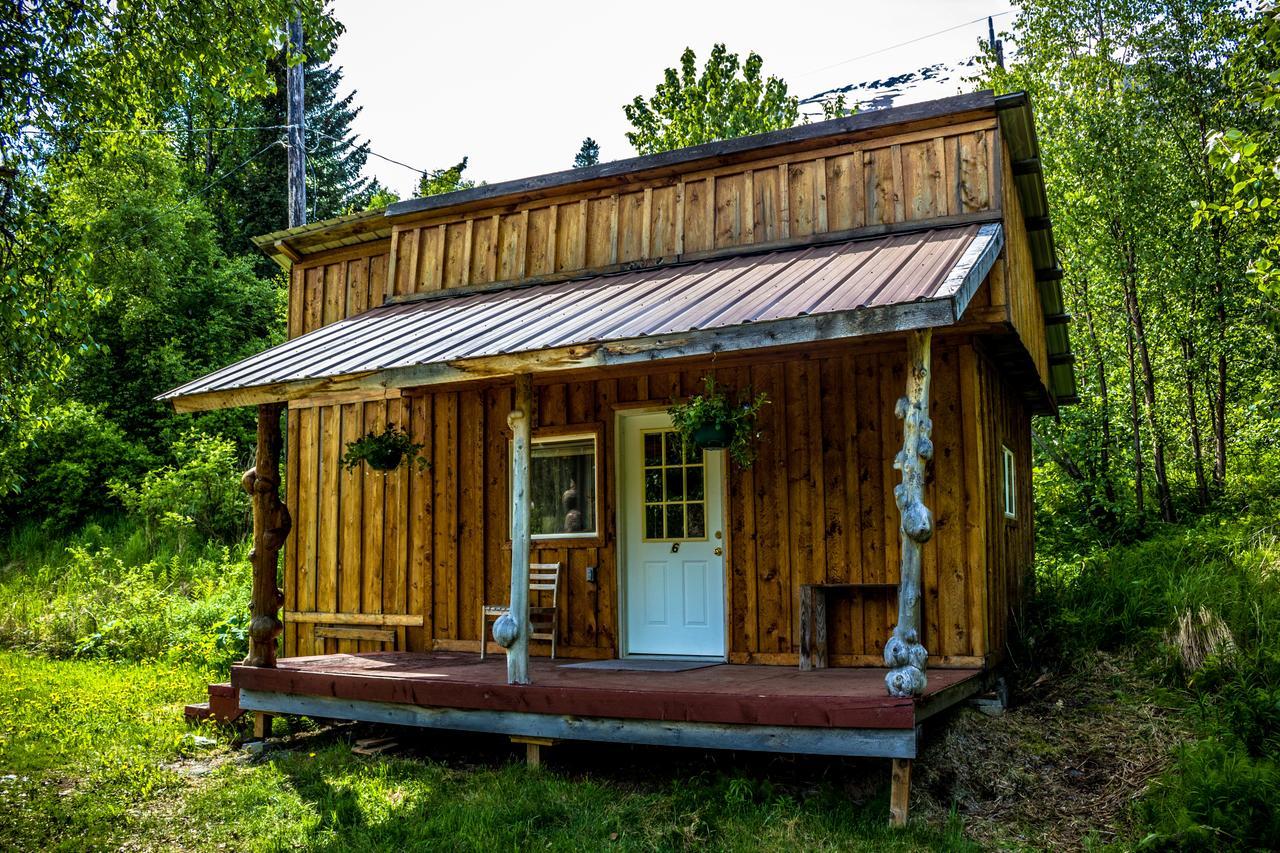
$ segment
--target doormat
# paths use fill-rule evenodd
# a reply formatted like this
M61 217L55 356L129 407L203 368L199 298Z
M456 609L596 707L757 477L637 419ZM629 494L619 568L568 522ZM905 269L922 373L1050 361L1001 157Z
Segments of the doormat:
M595 660L561 665L561 668L571 668L614 671L679 672L721 665L715 661L694 661L647 659L613 659L611 660Z

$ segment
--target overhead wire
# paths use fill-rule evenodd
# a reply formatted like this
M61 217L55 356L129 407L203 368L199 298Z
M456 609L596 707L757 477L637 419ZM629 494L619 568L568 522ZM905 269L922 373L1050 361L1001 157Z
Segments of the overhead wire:
M911 39L888 46L825 66L795 75L792 79L799 79L869 58L906 46L960 29L991 18L1001 17L1012 13L1013 9L1001 12L983 16L934 32L915 37Z
M271 130L287 130L293 125L284 124L282 125L247 126L208 127L190 128L155 127L149 128L82 128L78 132L88 134L129 134L140 135L248 131ZM25 135L54 135L55 131L36 128L22 128L19 132Z
M86 128L79 131L88 134L133 134L137 135L250 131L273 130L288 130L294 128L293 124L278 124L280 125L179 128L154 127L150 128L108 128L104 129ZM421 174L423 170L375 151L365 143L361 144L349 143L349 140L304 127L306 133L339 142L353 144L357 147L364 147L367 153L377 158ZM25 128L21 132L28 135L52 135L52 131L30 128Z
M206 184L199 190L186 196L143 224L123 235L117 240L107 244L107 248L112 248L151 227L190 202L205 195L211 189L257 159L272 148L279 145L287 148L287 144L282 138L270 142L255 153L234 167L224 172Z
M394 164L413 171L421 175L425 171L408 164L379 153L368 147L366 142L365 150L368 154ZM313 130L311 133L338 142L348 142L345 139Z

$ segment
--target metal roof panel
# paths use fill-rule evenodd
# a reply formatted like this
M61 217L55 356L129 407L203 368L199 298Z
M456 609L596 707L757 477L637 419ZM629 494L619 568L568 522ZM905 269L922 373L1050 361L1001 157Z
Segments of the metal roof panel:
M448 365L491 356L509 356L571 347L740 328L820 315L839 316L930 301L946 303L949 310L915 315L933 318L958 317L972 292L1004 242L1000 224L988 223L923 230L918 232L752 254L548 284L531 285L386 304L313 331L160 395L165 399L424 366Z

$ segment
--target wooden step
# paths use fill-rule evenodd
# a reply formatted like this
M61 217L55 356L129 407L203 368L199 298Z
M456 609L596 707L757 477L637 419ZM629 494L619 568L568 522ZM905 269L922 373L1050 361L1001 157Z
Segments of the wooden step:
M209 718L213 713L208 702L194 703L186 705L184 709L184 716L188 721L193 723L202 721Z
M208 702L191 703L184 708L184 715L189 721L196 722L206 720L224 724L232 723L239 719L244 713L239 704L239 691L228 683L209 684L207 690L209 698Z

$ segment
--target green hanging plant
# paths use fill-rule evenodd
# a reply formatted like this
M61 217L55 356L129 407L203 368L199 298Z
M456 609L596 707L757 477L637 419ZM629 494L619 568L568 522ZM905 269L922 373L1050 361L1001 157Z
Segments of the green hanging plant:
M704 379L705 391L683 403L675 403L668 410L674 427L686 441L701 449L726 449L733 460L742 468L749 468L755 460L761 433L758 428L759 410L770 401L764 392L757 394L750 389L742 389L732 397L717 385L713 377L707 375Z
M415 459L420 471L430 467L429 459L419 453L424 444L413 442L408 433L389 422L381 433L371 431L364 436L347 444L341 463L348 470L354 470L362 461L372 469L383 472L393 471L407 461Z

